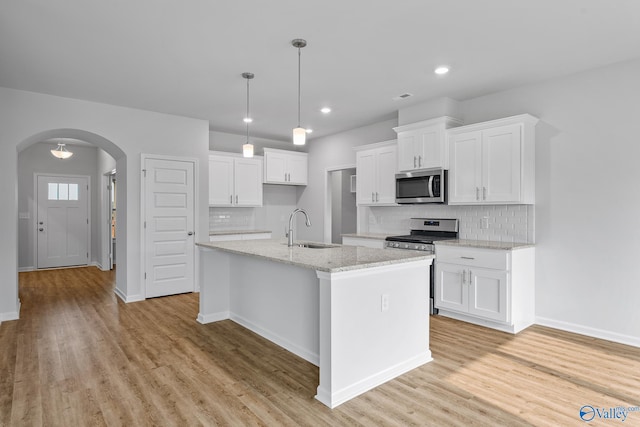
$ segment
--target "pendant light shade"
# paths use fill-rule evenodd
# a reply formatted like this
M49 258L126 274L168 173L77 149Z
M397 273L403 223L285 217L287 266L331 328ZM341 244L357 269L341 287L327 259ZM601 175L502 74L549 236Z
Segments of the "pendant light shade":
M70 158L73 154L73 153L67 150L64 143L58 143L58 144L57 148L50 150L51 154L55 157L59 159L66 159Z
M291 43L294 47L298 49L298 123L297 127L293 129L293 145L305 145L306 139L306 130L300 126L300 121L301 99L301 48L304 48L308 43L303 39L294 39Z
M243 157L249 158L254 156L254 146L250 143L249 138L249 125L252 121L249 112L249 103L250 99L249 94L249 81L255 77L253 73L246 72L242 73L242 77L246 79L247 83L247 111L244 120L246 124L246 141L242 148L243 153Z

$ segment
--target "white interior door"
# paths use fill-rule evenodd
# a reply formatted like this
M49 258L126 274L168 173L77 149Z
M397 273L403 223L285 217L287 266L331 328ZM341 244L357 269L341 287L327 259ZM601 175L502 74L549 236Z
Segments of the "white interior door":
M194 291L194 260L195 256L194 227L195 222L194 163L189 161L145 159L145 235L145 292L147 298Z
M88 247L89 229L88 206L89 202L88 177L51 176L37 175L37 268L46 268L87 265L89 260Z

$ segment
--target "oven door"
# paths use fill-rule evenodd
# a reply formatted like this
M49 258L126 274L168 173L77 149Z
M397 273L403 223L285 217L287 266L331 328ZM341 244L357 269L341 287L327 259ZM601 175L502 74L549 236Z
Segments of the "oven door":
M446 203L446 171L439 169L415 172L411 172L396 174L396 203L403 204Z

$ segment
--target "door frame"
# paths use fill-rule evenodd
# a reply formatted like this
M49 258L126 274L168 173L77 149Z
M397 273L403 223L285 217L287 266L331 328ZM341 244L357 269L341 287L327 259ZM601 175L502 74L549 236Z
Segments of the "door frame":
M54 173L34 172L34 211L32 224L34 232L33 242L34 246L33 250L34 270L38 270L38 241L37 224L39 208L38 179L41 176L80 178L87 178L87 183L88 187L87 192L87 215L88 219L87 242L87 250L89 255L87 261L87 266L92 265L91 237L92 225L91 198L91 175L86 175L66 174ZM68 268L66 267L55 267L58 268Z
M356 164L348 164L344 165L341 165L329 167L325 169L324 188L324 226L323 239L325 243L331 243L332 235L332 207L331 174L333 172L349 169L356 169L356 175L357 173Z
M141 159L139 180L140 178L140 240L141 244L140 259L140 284L141 282L140 292L142 299L146 299L146 286L145 271L147 271L146 259L147 261L146 232L145 224L146 218L146 182L145 178L146 174L145 164L147 160L161 160L187 162L193 163L194 183L194 230L195 242L200 233L198 215L200 203L199 196L199 162L197 158L141 153ZM199 273L199 260L198 251L194 250L194 292L200 292Z

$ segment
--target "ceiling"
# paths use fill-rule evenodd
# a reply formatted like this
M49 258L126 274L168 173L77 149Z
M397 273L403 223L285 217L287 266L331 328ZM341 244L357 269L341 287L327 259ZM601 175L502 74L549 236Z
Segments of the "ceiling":
M243 134L245 130L246 80L240 76L244 71L256 74L251 83L251 135L287 141L297 123L297 50L289 44L293 38L305 38L309 44L302 51L302 126L314 129L311 139L394 117L398 109L445 96L460 100L640 57L640 2L636 0L481 0L400 0L390 1L352 0L296 1L168 0L1 0L0 5L0 86L210 120L210 129ZM449 64L451 71L446 77L437 77L432 71L439 64ZM399 101L391 99L407 91L415 96ZM325 105L334 110L326 116L318 110Z

